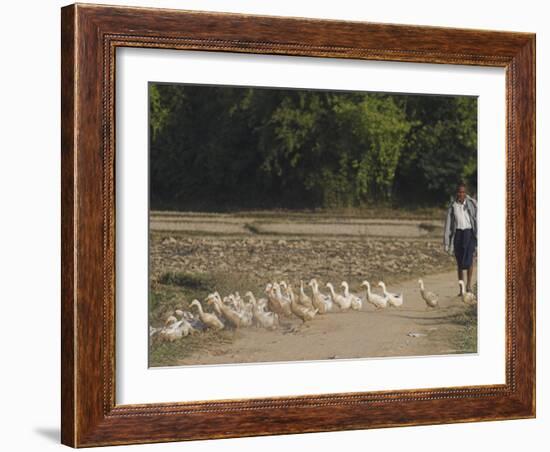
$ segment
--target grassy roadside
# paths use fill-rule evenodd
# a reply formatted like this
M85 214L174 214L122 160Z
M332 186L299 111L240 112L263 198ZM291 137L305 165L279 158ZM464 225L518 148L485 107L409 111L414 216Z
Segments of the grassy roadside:
M477 339L478 335L478 326L477 305L468 305L464 311L453 316L448 320L452 323L462 327L452 340L457 350L460 350L461 353L476 353L478 349Z
M204 298L210 293L216 290L223 294L239 291L241 296L254 285L250 278L241 277L237 280L226 274L181 272L165 272L152 284L149 300L149 325L156 327L162 326L167 317L173 314L176 309L180 309L190 311L196 314L195 308L190 308L191 301L198 298L206 312L213 312L210 306L203 302ZM153 367L174 365L177 360L183 359L195 353L206 349L223 351L223 345L232 343L240 332L230 329L218 331L208 329L195 336L188 336L183 340L179 340L172 343L160 343L152 341L149 347L149 366Z

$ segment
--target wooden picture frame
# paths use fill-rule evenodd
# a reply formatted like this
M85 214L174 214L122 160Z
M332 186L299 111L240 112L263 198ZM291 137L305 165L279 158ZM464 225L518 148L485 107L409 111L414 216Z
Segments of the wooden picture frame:
M62 8L62 347L62 443L75 447L328 431L411 425L526 418L535 417L535 34L230 14L76 4ZM114 121L115 51L117 47L138 47L339 58L502 67L506 69L506 384L499 385L335 394L201 402L176 401L172 403L118 406L115 402L115 146Z

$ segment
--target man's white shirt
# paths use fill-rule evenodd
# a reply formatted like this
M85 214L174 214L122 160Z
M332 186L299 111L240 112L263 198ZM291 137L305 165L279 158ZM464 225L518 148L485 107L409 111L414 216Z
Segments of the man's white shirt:
M465 202L461 203L457 201L454 201L453 206L453 210L456 222L456 228L462 230L472 228L472 225L465 207Z

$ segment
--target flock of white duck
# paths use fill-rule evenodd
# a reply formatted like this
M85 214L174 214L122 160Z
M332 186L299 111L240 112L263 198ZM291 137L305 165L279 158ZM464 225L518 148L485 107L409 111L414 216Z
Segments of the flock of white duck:
M367 291L364 298L350 292L349 286L346 281L341 282L342 293L337 293L332 283L327 283L325 287L329 289L329 294L321 293L317 279L311 279L307 285L311 288L311 296L305 293L304 281L300 281L300 292L296 295L291 284L284 281L268 283L265 288L266 297L257 300L252 291L245 292L244 299L236 292L222 298L218 292L211 293L205 299L206 304L213 307L215 313L206 312L197 298L189 306L197 309L197 316L191 312L178 309L166 319L165 326L158 328L150 327L150 337L155 337L162 341L172 342L183 337L208 329L220 330L229 327L234 329L253 326L274 329L278 328L280 317L296 317L305 322L313 320L316 316L338 311L361 311L365 302L371 304L378 310L390 307L397 308L403 305L403 293L388 292L383 281L377 283L382 290L381 294L374 293L368 281L363 281L360 287ZM423 281L418 279L420 293L428 309L439 308L438 295L425 289ZM467 304L476 304L475 294L465 291L464 281L459 281L463 302Z

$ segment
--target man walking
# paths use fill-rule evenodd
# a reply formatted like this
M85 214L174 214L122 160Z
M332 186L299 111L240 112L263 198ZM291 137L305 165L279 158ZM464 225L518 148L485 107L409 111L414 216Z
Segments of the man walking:
M464 280L463 275L465 269L467 272L466 291L471 293L471 284L473 269L473 257L477 244L477 202L466 193L466 187L464 183L459 183L457 187L455 200L448 207L444 229L444 245L445 249L450 255L453 251L456 258L459 280Z

